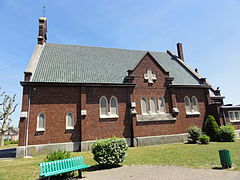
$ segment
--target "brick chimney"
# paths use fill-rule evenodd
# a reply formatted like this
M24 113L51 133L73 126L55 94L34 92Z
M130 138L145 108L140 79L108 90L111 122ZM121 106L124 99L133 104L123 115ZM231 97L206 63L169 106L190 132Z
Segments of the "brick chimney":
M178 57L183 61L184 61L184 57L183 52L182 43L177 43L177 47Z
M39 19L39 25L38 40L38 44L44 45L43 44L46 42L47 38L47 19L46 17L42 17L40 18Z

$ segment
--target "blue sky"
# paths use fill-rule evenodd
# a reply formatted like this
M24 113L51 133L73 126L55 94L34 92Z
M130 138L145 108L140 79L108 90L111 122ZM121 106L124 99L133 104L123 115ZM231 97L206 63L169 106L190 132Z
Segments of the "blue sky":
M49 1L45 0L0 0L0 7L1 26L0 31L1 38L0 49L0 68L1 74L0 83L0 87L9 94L16 94L19 105L17 110L13 116L14 123L17 127L21 106L22 87L19 82L23 80L23 73L28 63L37 41L38 23L38 18L43 15L42 9L42 5L46 3L46 16L48 19L48 42L56 43L73 44L106 47L160 51L164 52L168 49L176 53L176 42L183 42L185 61L193 69L197 67L200 74L204 77L215 87L220 87L222 95L226 96L225 103L240 104L240 98L238 94L240 87L239 81L240 55L240 0L194 0L169 0L165 1L157 0L123 0L119 1L107 0L53 0Z

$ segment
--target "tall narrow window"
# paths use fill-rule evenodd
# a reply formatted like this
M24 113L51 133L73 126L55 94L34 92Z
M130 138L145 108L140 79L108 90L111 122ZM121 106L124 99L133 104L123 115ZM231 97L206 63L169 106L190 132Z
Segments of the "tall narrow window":
M110 116L117 116L118 114L118 102L116 97L112 96L110 100Z
M74 129L74 120L73 113L67 113L66 118L66 129Z
M188 96L185 96L184 101L185 105L185 109L187 113L191 113L191 104L190 100Z
M196 97L194 95L192 98L192 111L195 112L199 112L198 101Z
M148 110L147 101L145 97L142 97L141 100L141 110L143 115L144 115L148 114Z
M156 102L155 98L151 97L150 100L150 110L151 114L156 114L157 113L157 109Z
M165 101L163 97L160 97L158 100L159 109L159 113L165 113L166 111L165 105Z
M103 95L100 99L100 103L99 101L100 107L100 116L107 116L108 114L108 107L107 98L104 96Z
M37 118L37 131L45 131L45 114L44 113L40 113Z

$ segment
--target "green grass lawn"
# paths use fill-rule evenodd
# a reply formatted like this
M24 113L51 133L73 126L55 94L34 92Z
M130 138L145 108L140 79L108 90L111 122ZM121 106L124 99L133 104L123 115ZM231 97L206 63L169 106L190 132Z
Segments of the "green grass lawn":
M187 144L172 144L153 146L137 147L133 148L129 148L126 160L124 161L123 165L148 165L181 166L197 168L208 168L221 167L219 160L218 150L222 149L226 149L230 150L231 156L233 162L234 170L240 171L240 142L239 140L233 143L210 143L209 145ZM37 164L43 161L45 155L40 155L34 157L30 159L25 159L23 158L11 160L0 160L0 179L13 179L18 180L31 179L37 179L39 175L39 168ZM83 156L86 164L94 165L93 155L89 152L74 152L71 156Z

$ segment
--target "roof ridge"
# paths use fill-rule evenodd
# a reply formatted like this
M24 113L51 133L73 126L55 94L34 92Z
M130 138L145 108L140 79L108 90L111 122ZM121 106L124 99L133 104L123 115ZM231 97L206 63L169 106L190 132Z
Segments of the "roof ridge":
M48 44L53 45L57 45L72 46L82 47L91 48L100 48L104 49L117 50L133 51L146 52L160 53L167 54L166 52L157 51L143 50L129 49L117 48L105 47L89 46L82 45L68 44L52 43L45 43Z

